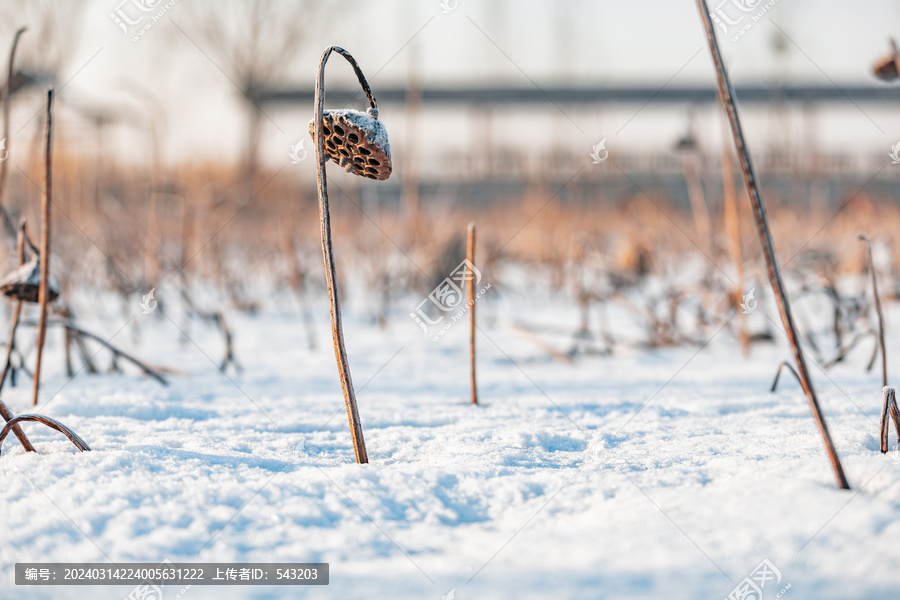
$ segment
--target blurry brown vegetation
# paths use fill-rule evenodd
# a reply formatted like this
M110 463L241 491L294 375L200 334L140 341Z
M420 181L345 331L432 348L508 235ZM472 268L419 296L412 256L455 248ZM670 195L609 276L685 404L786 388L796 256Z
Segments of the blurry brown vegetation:
M362 186L354 182L333 190L333 221L342 273L354 273L355 281L343 282L348 294L365 294L374 319L383 325L390 315L406 316L408 306L400 300L428 293L464 256L463 234L470 219L479 222L479 267L501 290L506 267L524 267L528 274L528 293L555 293L569 298L576 309L611 302L627 303L647 320L649 344L656 345L694 341L700 325L713 326L736 308L732 289L737 272L730 258L720 202L712 202L713 240L704 245L698 237L689 208L638 193L616 206L599 197L568 201L549 197L544 187L524 194L519 200L475 205L421 201L423 227L417 228L401 204L367 200ZM293 291L305 298L320 298L323 293L317 210L312 185L284 173L264 170L254 182L255 192L228 166L210 164L179 168L154 183L149 172L108 166L101 174L94 163L59 149L54 174L55 231L53 264L63 292L77 288L113 292L128 302L155 287L163 301L195 287L218 291L210 310L257 310L274 291ZM900 222L900 210L890 199L848 194L841 200L848 205L812 209L769 195L773 230L791 293L820 293L846 303L839 290L842 276L864 274L866 262L856 240L858 232L867 231L878 250L876 263L885 300L895 299L900 291L900 249L892 233ZM28 172L11 172L6 209L36 223L40 199L41 164L36 160ZM745 278L741 290L766 287L746 199L741 192L739 206ZM659 314L689 303L696 316L687 327ZM14 239L2 246L7 270L15 268ZM860 285L855 313L865 314L870 301Z

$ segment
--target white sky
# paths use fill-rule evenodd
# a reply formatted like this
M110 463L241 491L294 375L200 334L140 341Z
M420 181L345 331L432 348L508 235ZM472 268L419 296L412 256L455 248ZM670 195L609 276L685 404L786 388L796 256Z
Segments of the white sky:
M713 84L713 70L693 0L458 0L457 8L444 15L438 0L319 0L327 4L301 43L294 73L297 81L312 85L320 50L333 43L350 49L370 76L376 97L379 86L403 84L411 56L417 53L426 82L512 83L644 83L661 85L674 76L672 84ZM121 89L124 78L134 79L154 91L164 105L165 119L155 115L157 125L168 130L164 159L171 165L190 160L232 161L240 155L244 138L243 112L237 89L226 76L230 66L210 59L179 32L170 18L203 48L201 37L191 30L184 14L192 0L179 0L139 42L128 41L108 16L121 0L89 0L81 17L71 24L82 32L76 49L64 65L61 80L72 80L61 94L61 102L97 103L120 110L134 127L120 129L113 142L120 157L136 161L148 160L147 109ZM792 82L828 83L829 79L839 82L876 83L870 72L873 61L887 51L889 34L900 36L900 2L885 0L849 2L802 0L779 0L738 43L721 39L735 82L770 80L779 75ZM684 131L686 110L655 110L652 104L617 135L613 135L639 108L631 105L599 115L594 110L566 110L585 133L579 132L550 104L533 117L532 140L522 140L504 130L493 133L497 144L591 144L608 136L607 147L660 151ZM846 107L819 113L819 143L831 150L887 151L900 137L900 111L861 106L864 113L848 102ZM269 111L276 126L266 123L263 155L272 165L284 161L289 147L305 135L311 108ZM423 128L423 145L437 133L458 137L463 148L473 131L463 120L450 118ZM61 114L61 143L88 148L93 139L76 116ZM37 110L39 99L22 100L13 113L12 132L17 132ZM349 67L336 56L329 64L328 82L353 83ZM772 129L763 116L749 121L751 141L765 142ZM777 31L773 21L794 40L780 60L770 44ZM387 108L381 114L390 131L402 134L400 108ZM26 33L22 46L40 42ZM18 135L33 138L27 127Z

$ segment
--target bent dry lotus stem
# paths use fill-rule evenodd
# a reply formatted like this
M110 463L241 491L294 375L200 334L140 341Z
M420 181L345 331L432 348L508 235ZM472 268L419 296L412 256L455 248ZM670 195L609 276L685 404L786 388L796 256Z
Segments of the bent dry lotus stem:
M766 209L758 185L758 180L743 133L736 107L733 91L718 44L706 0L697 0L697 4L705 29L716 72L719 98L727 114L746 186L751 203L770 281L774 292L785 331L792 348L800 381L829 456L840 489L850 489L814 390L800 346L800 341L780 272L774 245L769 227Z
M58 421L47 416L34 414L26 414L14 418L7 423L0 432L0 451L2 451L2 444L12 428L17 426L22 422L39 422L64 434L77 448L83 452L91 450L89 446L73 431L65 425Z
M113 354L115 360L122 358L129 362L138 368L146 375L154 379L164 386L169 386L168 382L158 369L153 367L113 345L102 337L83 329L79 327L70 319L57 320L47 320L47 325L60 325L71 334L77 335L76 339L83 343L83 338L90 339L98 343L105 349ZM34 326L37 324L32 321L23 321L21 324L25 326ZM83 356L90 357L91 353L83 352Z
M778 383L780 379L782 371L785 368L794 375L795 378L801 386L803 385L798 374L792 365L786 361L783 361L779 366L777 372L770 390L770 392L775 392L777 388Z
M330 158L352 173L374 179L386 179L390 174L390 148L383 125L377 121L378 113L376 102L363 73L355 59L344 48L329 46L323 53L320 59L316 82L314 122L310 125L316 146L317 178L321 235L326 281L328 291L335 355L346 405L356 461L361 464L369 463L344 341L335 263L333 252L327 185L326 160ZM337 52L350 63L371 106L365 114L354 111L328 111L331 125L326 132L324 101L325 93L324 71L326 63L332 52ZM342 122L339 117L346 119L356 129L338 128ZM326 135L329 147L326 151ZM370 160L379 163L371 165Z

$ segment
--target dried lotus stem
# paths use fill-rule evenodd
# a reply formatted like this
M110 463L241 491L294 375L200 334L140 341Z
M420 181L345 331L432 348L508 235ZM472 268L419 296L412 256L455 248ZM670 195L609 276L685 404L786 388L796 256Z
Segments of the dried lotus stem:
M743 132L736 106L735 97L719 47L706 0L697 0L697 4L705 29L717 76L717 84L720 101L728 117L740 164L756 222L759 237L767 267L769 279L773 289L784 328L792 349L801 383L833 468L840 489L850 489L810 378L782 278L768 220L767 212L758 185L758 178L753 165Z
M878 319L878 342L882 357L882 380L883 388L888 386L887 377L886 344L885 344L884 321L882 307L878 290L872 252L871 242L866 234L860 234L858 238L866 244L868 265L870 273L875 307Z
M50 222L52 199L52 114L53 92L52 87L47 93L47 130L45 150L45 189L43 194L41 232L40 273L40 283L38 299L40 306L40 315L37 334L37 353L33 384L33 397L32 406L37 405L40 383L40 374L47 326L48 304L50 297L49 263L50 259Z
M0 432L0 448L2 448L2 443L12 429L22 422L38 422L43 424L62 433L82 452L91 450L89 446L72 430L60 422L47 416L35 414L26 414L14 418L7 423Z
M787 368L786 369L793 374L795 378L802 387L802 383L799 376L794 368L791 364L784 360L779 366L777 372L770 390L770 392L775 392L783 369Z
M326 162L329 157L341 164L334 154L326 150L325 115L324 103L325 97L325 65L332 52L337 52L351 64L370 105L367 116L377 122L377 106L367 81L355 59L345 49L335 46L328 46L321 56L316 80L314 121L311 128L316 147L317 176L321 237L330 310L335 355L344 395L356 461L361 464L369 463L344 341L335 262L333 252L327 185ZM361 152L353 154L347 149L343 166L355 174L378 179L386 179L390 174L389 162L383 177L380 172L373 173L365 168L360 172L359 167L365 154ZM389 160L390 154L385 131L382 140L365 138L366 143L376 143ZM333 136L340 133L335 128L329 131L329 139L337 149ZM349 138L349 134L344 129L344 134Z

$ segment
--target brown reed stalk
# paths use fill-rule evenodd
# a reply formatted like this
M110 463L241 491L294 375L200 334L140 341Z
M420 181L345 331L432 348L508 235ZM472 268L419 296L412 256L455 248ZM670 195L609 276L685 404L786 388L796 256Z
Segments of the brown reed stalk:
M766 210L758 185L758 180L744 136L737 111L734 94L717 41L706 0L697 0L697 4L705 29L717 76L717 83L720 100L728 116L745 183L753 210L770 281L773 288L785 331L792 348L800 380L833 467L839 488L846 489L850 488L815 393L800 346L800 342L779 268Z
M882 356L882 380L883 388L888 386L887 375L886 346L885 342L884 321L882 307L878 290L874 266L871 242L869 238L866 234L860 234L857 238L866 244L868 266L870 273L874 302L878 319L878 340L880 349Z
M474 272L469 268L468 277L468 300L470 315L470 338L469 342L470 352L471 398L471 404L478 405L476 382L476 360L475 337L476 331L475 280ZM469 222L467 230L467 259L470 265L474 265L475 255L476 231L476 226L474 222Z
M26 414L14 418L7 423L0 432L0 447L11 430L16 427L22 422L38 422L43 424L64 434L82 452L91 450L89 446L72 430L60 422L52 418L43 415L33 414Z
M321 237L330 310L334 350L346 405L356 461L360 464L369 463L347 356L343 333L335 263L333 252L327 185L325 143L323 132L323 123L325 92L324 76L326 63L332 52L336 52L345 58L351 65L373 109L377 107L369 85L358 64L349 52L337 46L329 46L323 53L320 59L316 82L315 93L314 135L316 146L317 176Z
M6 151L8 156L10 142L9 137L10 110L15 56L20 37L27 29L27 27L21 27L16 32L14 36L9 55L6 85L3 89L3 138L6 143ZM15 235L15 228L12 223L10 216L3 203L5 196L6 183L8 174L8 164L5 159L0 165L0 210L5 228L11 235Z
M33 406L37 405L40 383L40 374L47 327L49 292L50 232L51 223L52 187L52 115L53 89L49 88L47 95L47 130L45 150L45 189L43 194L40 251L40 283L38 299L40 307L40 315L37 332L37 353L33 384Z
M739 338L743 355L749 355L750 349L750 339L747 327L747 316L743 311L738 309L742 300L743 288L743 262L740 229L740 221L736 190L734 183L733 160L727 139L723 139L722 150L722 169L724 220L725 227L729 240L729 253L736 270L736 280L732 293L732 300L738 321L739 333ZM726 130L723 126L723 137L727 138Z

